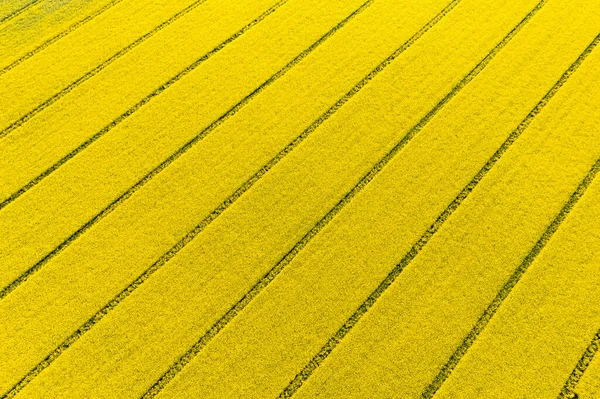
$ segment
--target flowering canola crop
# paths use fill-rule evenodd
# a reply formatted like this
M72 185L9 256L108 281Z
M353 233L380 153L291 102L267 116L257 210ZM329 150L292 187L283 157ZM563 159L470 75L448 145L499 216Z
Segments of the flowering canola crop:
M175 0L8 0L0 6L0 398L597 398L600 390L600 287L600 48L600 3L586 0Z

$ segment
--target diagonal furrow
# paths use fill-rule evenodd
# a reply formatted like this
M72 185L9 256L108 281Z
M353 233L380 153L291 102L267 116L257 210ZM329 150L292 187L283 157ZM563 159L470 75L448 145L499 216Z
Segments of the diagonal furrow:
M575 389L600 348L600 329L595 335L581 357L569 376L566 381L558 396L558 399L576 399Z
M8 21L14 18L28 10L29 8L44 0L33 0L21 8L16 10L9 14L1 18L0 19L0 24Z

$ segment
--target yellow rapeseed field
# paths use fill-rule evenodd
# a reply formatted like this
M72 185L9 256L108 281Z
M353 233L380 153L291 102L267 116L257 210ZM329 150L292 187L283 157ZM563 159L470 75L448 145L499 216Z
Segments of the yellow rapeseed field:
M366 398L600 399L600 244L600 17L600 1L586 0L0 0L0 398Z

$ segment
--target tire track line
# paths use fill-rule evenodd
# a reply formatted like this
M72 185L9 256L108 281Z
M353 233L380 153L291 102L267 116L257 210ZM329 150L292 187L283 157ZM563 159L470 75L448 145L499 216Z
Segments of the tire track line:
M1 18L0 19L0 24L8 21L14 18L28 10L29 8L44 0L34 0L32 1L21 8L16 10L9 14Z
M477 321L475 325L442 368L431 384L422 392L422 398L431 398L450 375L453 370L487 325L496 312L529 267L533 262L585 192L600 169L600 159L598 159L564 206L505 284L491 303ZM532 120L544 107L593 50L600 41L600 35L598 35L561 77L557 82L513 133L509 138L510 143L501 147L507 149L518 137L523 130L530 124Z
M207 0L197 0L168 19L164 21L120 50L104 61L78 78L22 116L1 131L0 132L0 139L1 139L56 102L82 84L94 76L160 31L187 14L196 8ZM99 10L100 11L95 17L123 0L116 0ZM84 24L81 23L78 27Z
M594 358L600 347L600 329L595 335L567 379L561 391L558 396L558 399L576 399L578 396L575 391L576 387Z
M192 230L188 233L154 263L78 329L6 393L0 399L12 398L64 352L145 281L173 257L198 234L248 189L273 166L294 148L289 146L281 151L269 167L265 166L253 176L252 182L248 181ZM113 210L147 182L185 152L212 130L224 122L236 113L254 97L279 78L308 55L315 49L373 3L375 0L368 0L285 66L226 113L142 179L122 196L88 223L86 229ZM8 286L2 292L1 299L18 286L18 284L7 291ZM30 269L29 274L18 279L20 285L24 280L36 270ZM63 246L61 250L86 230L81 230L78 235ZM295 147L301 141L294 141ZM462 0L453 0L457 2Z
M54 164L21 188L0 203L0 210L10 204L66 163L99 139L113 128L122 122L152 100L195 69L201 64L223 49L230 43L234 41L290 0L280 0L274 5L258 17L246 25L227 39L183 69L137 103L104 127ZM200 3L207 0L199 0Z
M0 76L12 69L24 61L30 58L55 42L66 36L86 23L98 16L123 0L114 0L77 22L73 24L60 33L45 41L37 47L24 55L10 64L0 69ZM0 139L4 134L0 133Z

